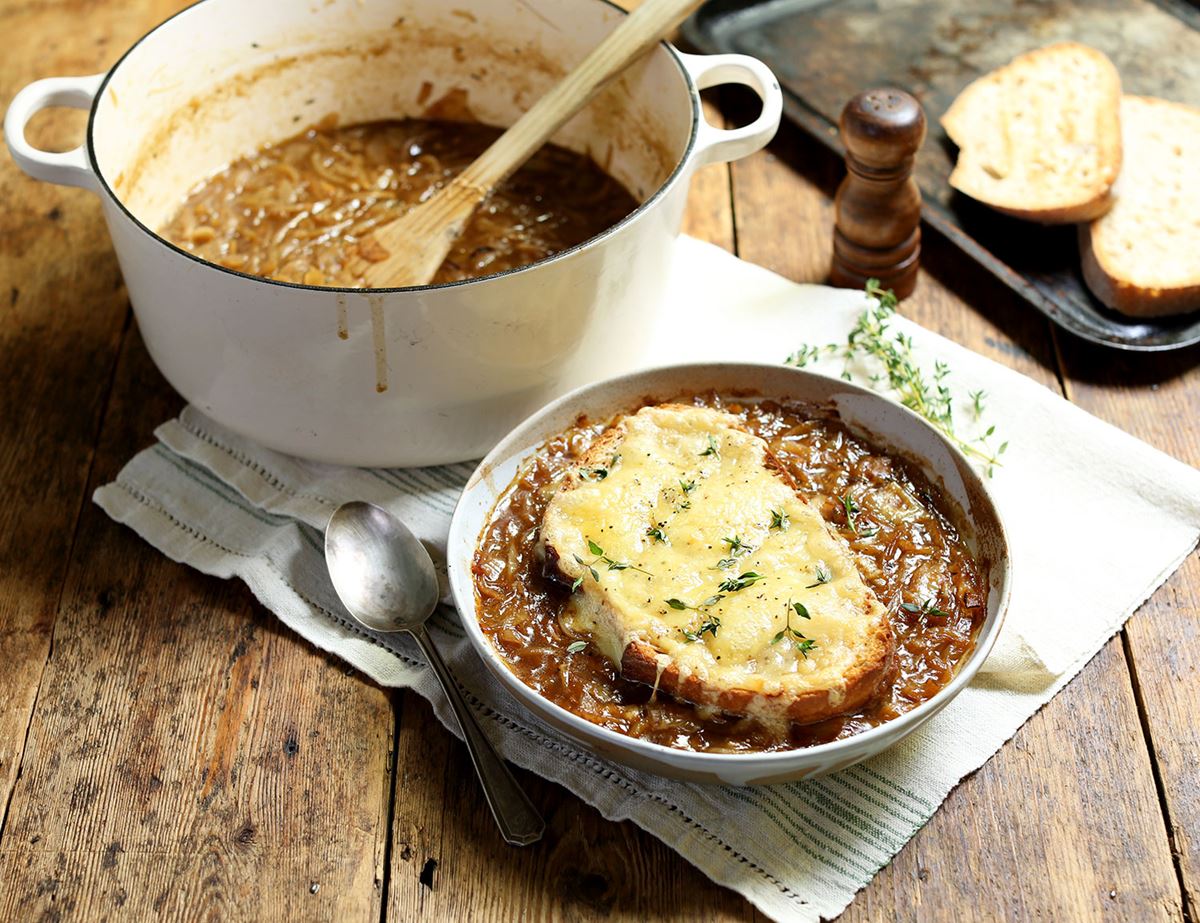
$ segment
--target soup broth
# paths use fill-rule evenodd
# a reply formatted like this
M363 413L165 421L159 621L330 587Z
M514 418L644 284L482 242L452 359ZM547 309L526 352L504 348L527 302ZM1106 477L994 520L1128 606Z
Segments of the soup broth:
M162 232L166 239L208 261L249 274L286 282L320 286L365 287L364 270L388 255L375 239L374 231L424 201L472 162L502 133L498 129L474 123L409 119L312 129L239 160L197 186ZM588 157L548 143L498 188L476 211L432 281L444 283L485 276L530 264L585 242L620 221L638 207L632 195Z

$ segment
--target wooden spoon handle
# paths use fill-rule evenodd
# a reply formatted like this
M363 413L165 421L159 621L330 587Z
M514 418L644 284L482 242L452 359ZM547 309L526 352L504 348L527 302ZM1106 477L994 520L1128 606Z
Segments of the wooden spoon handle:
M438 193L397 220L377 230L374 237L389 256L367 267L365 277L372 287L425 284L433 277L476 207L488 196L494 187L517 169L608 82L632 62L651 48L703 1L699 0L646 0L576 66L573 70L542 97L473 162Z
M590 101L605 84L648 50L699 5L702 0L646 0L580 62L574 69L535 104L459 176L464 184L489 190L520 166L568 120Z

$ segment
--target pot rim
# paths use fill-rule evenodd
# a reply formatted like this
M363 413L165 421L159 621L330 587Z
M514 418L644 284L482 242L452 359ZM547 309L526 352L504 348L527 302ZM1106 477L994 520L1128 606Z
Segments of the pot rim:
M1013 573L1010 541L1000 509L987 485L961 450L914 411L856 383L837 380L836 384L844 390L885 404L934 436L956 458L990 508L1004 553L997 565L1000 569L995 616L985 616L972 651L946 685L924 702L893 719L853 735L812 746L764 752L716 753L679 749L621 733L583 718L526 685L504 662L484 634L476 615L471 562L454 558L455 541L467 518L466 494L494 467L499 454L525 451L532 447L517 445L516 435L540 420L587 397L591 391L617 384L627 384L663 372L693 371L698 374L723 369L782 371L788 367L750 361L691 361L643 369L584 385L540 408L516 426L481 461L466 484L453 512L447 549L447 563L451 596L472 647L505 689L542 720L550 720L569 729L580 740L596 739L609 746L692 772L732 771L756 766L759 771L789 771L797 765L819 764L823 759L836 756L865 758L891 747L949 704L970 684L990 654L1004 624L1011 599ZM509 485L489 489L492 509ZM830 378L810 371L789 368L790 374L823 379ZM471 536L472 558L480 536ZM482 525L490 521L490 509Z
M173 21L192 13L211 0L196 0L192 4L172 15L145 33L128 48L107 72L97 90L89 111L85 140L88 162L98 183L98 191L114 203L125 217L158 244L200 265L250 282L287 289L338 294L375 295L437 291L489 282L528 272L568 258L585 249L598 245L631 224L663 199L691 167L703 115L700 106L699 91L693 78L674 46L664 40L658 43L670 56L687 88L691 110L690 130L687 143L675 167L654 193L620 221L581 243L532 263L483 276L449 282L414 286L371 288L320 286L264 278L207 261L173 243L149 227L133 214L112 188L97 161L94 140L96 114L107 87L126 59L145 42ZM576 2L601 3L627 16L628 12L609 0L572 0Z

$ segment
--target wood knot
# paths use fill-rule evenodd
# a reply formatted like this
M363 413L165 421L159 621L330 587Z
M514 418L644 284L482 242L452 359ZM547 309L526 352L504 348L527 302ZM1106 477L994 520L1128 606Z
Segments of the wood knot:
M600 873L591 871L569 870L562 875L561 891L565 899L573 900L599 912L606 913L610 910L615 902L616 896L608 877Z
M125 851L120 841L115 841L107 846L104 851L101 860L101 868L105 870L115 868L117 861L117 855Z
M419 883L430 890L434 890L434 875L438 866L438 861L431 857L426 860L419 874Z

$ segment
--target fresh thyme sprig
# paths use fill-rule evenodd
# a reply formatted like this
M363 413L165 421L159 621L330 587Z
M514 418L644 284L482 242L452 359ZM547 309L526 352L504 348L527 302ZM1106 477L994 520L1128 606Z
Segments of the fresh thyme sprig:
M787 606L787 615L785 627L776 634L769 644L773 645L789 637L797 651L807 659L808 653L817 646L815 641L808 638L790 625L790 618L793 611L801 618L810 620L811 616L805 606L801 603L789 600Z
M911 613L939 617L947 617L951 614L937 607L933 598L929 598L919 606L913 603L902 603L901 608Z
M721 619L714 615L709 615L694 631L686 628L681 628L680 631L689 642L695 642L700 640L705 633L709 633L715 638L721 625Z
M771 520L769 525L769 529L777 529L781 531L787 531L790 526L790 520L786 511L780 510L770 510Z
M614 453L607 466L600 466L589 468L580 468L579 471L580 478L585 481L600 481L605 479L613 468L615 468L620 459L619 453Z
M678 598L670 598L665 600L666 604L673 609L680 611L690 610L695 611L700 611L705 608L712 606L724 599L723 595L718 594L707 598L697 605L694 606Z
M806 589L810 589L831 582L833 578L832 572L823 564L818 564L815 570L815 578L816 582L807 586Z
M856 537L869 538L875 535L878 530L870 526L860 527L855 516L862 511L854 497L854 493L851 489L847 494L838 498L844 510L848 526Z
M591 561L586 561L578 554L573 555L575 561L586 569L597 583L601 580L596 568L596 564L605 564L608 571L618 571L626 569L632 569L648 576L653 576L650 572L644 569L623 561L617 561L608 556L603 549L594 541L588 538L587 544L590 553L596 557ZM575 592L582 584L586 574L581 574L572 584L571 591Z
M865 289L872 302L859 317L844 344L831 343L824 346L803 345L785 359L785 364L802 368L827 355L840 355L844 361L842 378L852 380L850 366L853 359L872 360L883 371L869 376L872 385L885 381L896 394L902 404L922 416L939 430L965 454L980 463L988 476L992 476L1008 446L1006 441L993 449L994 426L989 427L982 436L969 440L957 434L953 419L954 396L947 382L951 370L944 362L936 361L931 376L916 362L912 338L891 331L890 322L899 302L892 291L883 289L878 279L869 279ZM971 404L977 419L983 414L985 392L970 392Z
M752 571L743 573L737 577L730 577L723 581L717 588L723 592L735 592L751 586L758 582L767 579L762 575Z
M734 558L750 553L754 550L753 546L746 543L736 534L732 537L726 537L721 540L730 546L730 550Z

